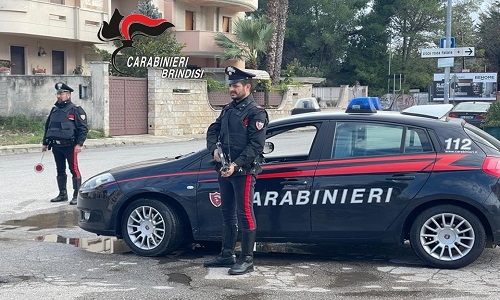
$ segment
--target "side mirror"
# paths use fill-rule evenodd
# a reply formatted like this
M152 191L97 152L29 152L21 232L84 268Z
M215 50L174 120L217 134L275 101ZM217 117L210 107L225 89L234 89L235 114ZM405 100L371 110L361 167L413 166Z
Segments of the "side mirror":
M265 142L263 152L263 154L268 154L273 152L274 150L274 144L271 142Z

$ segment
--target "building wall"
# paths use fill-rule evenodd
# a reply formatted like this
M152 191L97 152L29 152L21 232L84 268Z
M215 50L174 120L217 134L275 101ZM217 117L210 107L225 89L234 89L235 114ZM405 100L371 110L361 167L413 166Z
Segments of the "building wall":
M0 59L10 60L10 46L21 46L25 48L25 69L26 75L31 75L33 68L39 68L46 69L46 74L52 74L52 51L56 50L60 51L64 51L65 57L65 64L66 74L72 74L72 71L75 70L77 58L82 56L83 50L80 43L77 44L58 40L47 40L9 35L5 35L0 42ZM45 56L38 56L39 45L45 50L46 54Z
M47 117L56 99L54 84L58 81L65 82L75 90L72 94L72 101L84 108L88 116L88 122L91 129L103 131L107 136L109 132L109 62L91 62L90 67L91 76L82 76L72 75L68 76L28 75L0 76L0 115L5 116L23 115L37 117ZM155 69L148 69L148 133L152 135L173 135L204 134L207 128L220 113L220 109L215 109L209 105L205 80L189 80L167 79L161 78L161 70ZM295 102L301 98L312 97L312 84L306 84L301 86L289 86L289 90L285 95L281 106L275 109L267 109L269 116L271 120L290 115ZM87 88L88 98L79 100L79 84Z
M75 104L80 105L86 110L93 110L92 99L92 94L88 100L79 99L79 85L87 86L91 89L92 82L90 76L70 76L62 75L58 76L44 75L16 75L12 76L0 76L0 88L3 92L0 95L0 115L7 116L22 115L34 117L47 117L56 100L56 95L55 84L58 82L64 82L75 90L72 94L72 100ZM94 124L89 125L94 128ZM92 123L92 119L88 121Z

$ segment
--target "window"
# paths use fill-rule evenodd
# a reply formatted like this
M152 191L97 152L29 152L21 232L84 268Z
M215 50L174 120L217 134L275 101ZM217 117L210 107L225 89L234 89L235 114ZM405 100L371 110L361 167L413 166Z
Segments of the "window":
M192 11L186 11L185 16L185 30L194 30L195 28L195 22L194 24L195 17L195 13Z
M11 74L14 75L25 75L25 48L20 46L12 46L10 47L11 59Z
M267 162L279 162L300 161L304 161L308 160L313 143L318 130L316 126L311 124L303 124L305 125L275 129L274 133L268 131L268 136L271 135L271 137L267 138L265 142L272 142L274 146L274 150L268 154L264 154L265 160ZM292 140L296 141L293 148L290 148L288 141Z
M406 132L404 152L407 153L413 153L428 152L433 150L430 143L424 130L416 128L408 128Z
M332 151L332 158L343 158L372 156L383 155L393 155L403 153L419 153L432 151L432 147L424 130L410 127L409 128L399 125L393 125L370 123L338 122L336 126L334 141L334 145Z
M64 53L63 51L52 51L52 74L56 75L57 74L65 74L65 70Z
M229 33L231 28L230 27L231 23L231 19L232 18L228 17L223 16L222 29L223 32L225 32Z
M50 0L51 3L61 4L65 4L64 1L65 0Z

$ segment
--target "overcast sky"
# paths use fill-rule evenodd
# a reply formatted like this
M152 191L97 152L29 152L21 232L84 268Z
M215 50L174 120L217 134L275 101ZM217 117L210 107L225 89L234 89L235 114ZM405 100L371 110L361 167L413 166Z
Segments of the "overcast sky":
M484 12L489 8L494 1L495 0L485 0L481 6L478 12L477 13L473 13L472 16L476 23L480 22L479 21L479 13Z

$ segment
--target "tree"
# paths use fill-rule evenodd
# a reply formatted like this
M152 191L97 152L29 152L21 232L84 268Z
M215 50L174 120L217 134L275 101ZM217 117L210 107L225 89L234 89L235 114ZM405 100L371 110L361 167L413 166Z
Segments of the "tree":
M479 38L479 43L480 47L484 48L485 64L485 70L492 72L498 72L500 69L500 41L498 37L500 36L500 1L497 0L492 4L487 12L480 15L480 19L481 23L479 26L479 30L478 34Z
M126 74L122 74L110 67L110 75L117 76L142 77L147 77L147 68L131 68L127 67L127 58L131 56L167 57L168 56L181 56L181 51L185 46L185 45L178 43L172 31L167 29L164 33L157 37L137 36L133 38L134 42L132 47L122 49L116 59L115 62L119 70L126 71ZM162 16L157 7L152 4L150 0L143 0L138 3L138 9L133 13L139 13L154 19L162 18ZM103 60L111 61L111 56L106 50L99 50L98 52ZM115 46L119 46L120 41L115 41Z
M393 35L393 42L395 42L399 53L399 58L401 65L401 73L406 74L411 58L419 56L418 50L421 48L427 48L431 42L438 40L442 34L444 27L445 8L435 0L397 0L394 5L395 10L390 25L390 31Z
M283 64L288 64L296 58L304 65L320 68L327 78L327 85L340 85L343 80L338 74L349 55L348 50L352 38L359 30L360 19L370 0L364 0L289 0L289 7L283 54Z
M455 47L465 47L478 45L478 37L477 26L475 26L474 21L471 16L471 12L476 11L479 9L480 2L473 0L460 0L453 5L452 18L452 29L451 36L455 37ZM481 49L476 49L476 57L470 58L461 57L459 58L455 58L455 66L452 71L455 72L460 72L464 69L470 69L474 72L481 71L482 59L478 58L478 54L484 51Z
M229 39L225 34L221 33L216 34L215 37L216 45L223 49L222 59L227 60L233 59L240 60L246 60L247 67L254 69L258 68L259 54L265 54L274 30L274 26L268 24L264 17L255 18L247 17L235 21L234 26L234 32L235 40Z
M283 51L288 8L288 0L268 0L266 16L269 23L274 25L276 29L269 44L268 43L266 70L270 75L272 80L272 84L276 85L279 84L281 71Z
M388 29L392 15L394 14L394 4L395 0L380 0L373 3L370 12L360 18L360 30L352 35L346 57L338 76L340 84L352 84L357 81L362 85L368 85L370 93L377 95L383 94L385 89L392 87L392 82L385 77L389 72L389 65L393 55L392 51L395 50L391 46L391 34Z

